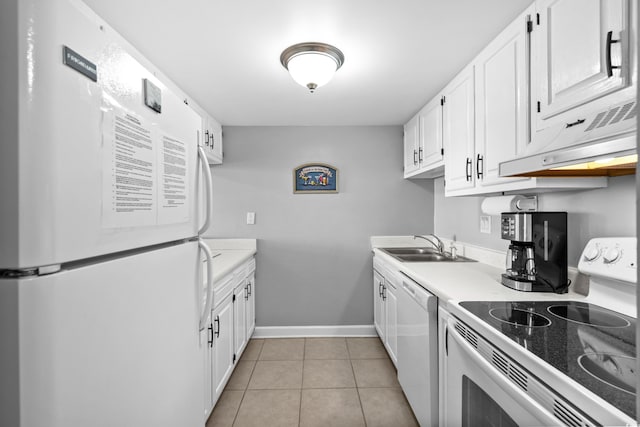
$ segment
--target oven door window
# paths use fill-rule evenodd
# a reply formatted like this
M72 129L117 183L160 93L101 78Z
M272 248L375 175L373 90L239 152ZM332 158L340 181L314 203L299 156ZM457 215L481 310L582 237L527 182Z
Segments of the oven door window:
M501 406L465 374L462 379L462 427L518 427L518 424L500 407Z

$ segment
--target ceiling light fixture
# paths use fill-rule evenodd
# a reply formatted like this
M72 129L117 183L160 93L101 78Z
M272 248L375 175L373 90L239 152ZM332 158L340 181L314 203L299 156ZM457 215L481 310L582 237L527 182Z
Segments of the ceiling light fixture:
M319 87L323 86L330 81L336 71L341 67L344 62L344 56L342 52L334 46L323 43L311 42L306 42L293 45L285 49L280 56L280 62L289 72L294 81L308 88L312 94Z

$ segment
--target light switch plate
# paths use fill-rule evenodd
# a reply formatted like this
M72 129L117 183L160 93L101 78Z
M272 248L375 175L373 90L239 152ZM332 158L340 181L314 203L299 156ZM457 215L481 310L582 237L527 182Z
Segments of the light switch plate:
M480 231L481 233L490 234L491 232L491 216L487 215L484 215L480 216Z
M255 212L247 212L247 216L246 219L247 225L254 225L255 223Z

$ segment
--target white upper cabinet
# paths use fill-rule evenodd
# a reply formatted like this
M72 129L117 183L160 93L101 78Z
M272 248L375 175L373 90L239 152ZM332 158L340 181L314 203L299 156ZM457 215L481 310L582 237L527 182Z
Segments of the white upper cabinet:
M432 169L443 165L443 137L442 128L443 124L442 109L442 97L437 97L430 102L418 113L420 141L419 150L419 159L422 169Z
M441 176L444 163L443 156L442 121L442 113L441 96L432 100L415 115L405 126L404 148L405 170L404 178L429 178Z
M529 141L528 116L528 102L527 23L534 10L530 9L502 32L475 60L476 134L475 178L479 187L489 187L510 182L528 180L528 178L500 178L498 167L501 162L512 159L523 151Z
M404 172L405 178L412 175L419 167L418 154L418 140L419 136L418 123L418 117L417 115L404 125Z
M549 178L499 177L499 164L519 156L525 151L530 140L529 87L529 34L530 23L535 14L535 9L531 6L491 42L444 90L443 130L445 157L445 196L459 196L520 191L536 192L555 189L594 188L606 186L606 178Z
M475 111L474 102L474 67L472 63L464 69L444 90L443 121L443 135L445 154L445 187L447 191L473 188L475 184L475 141L474 118Z
M585 111L591 111L594 106L588 103L615 93L631 86L635 68L630 42L634 33L631 27L630 0L540 0L535 3L537 11L532 27L532 94L533 128L535 141L535 132L558 123L570 124L584 119ZM603 100L605 108L617 100Z
M202 117L202 134L201 138L203 147L207 156L209 164L222 164L223 160L222 130L222 126L213 118L205 114Z

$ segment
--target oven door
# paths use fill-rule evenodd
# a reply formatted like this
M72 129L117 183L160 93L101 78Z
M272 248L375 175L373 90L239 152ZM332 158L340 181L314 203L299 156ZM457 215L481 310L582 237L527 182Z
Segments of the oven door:
M504 374L485 359L461 334L456 326L457 319L450 317L445 334L446 368L444 417L445 425L477 427L488 426L550 426L563 425L559 420L524 393L521 389L510 381Z

